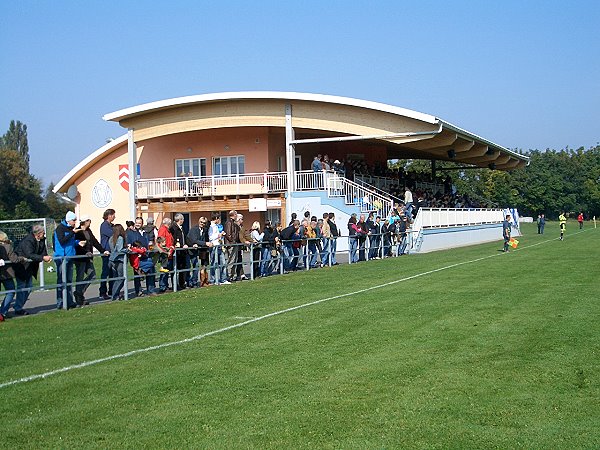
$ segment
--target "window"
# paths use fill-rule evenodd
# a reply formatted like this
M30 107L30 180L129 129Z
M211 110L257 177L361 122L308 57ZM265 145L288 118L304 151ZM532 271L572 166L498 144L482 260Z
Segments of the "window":
M213 159L213 175L228 175L245 174L245 156L239 155L235 156L215 157Z
M175 176L180 176L185 175L190 173L194 176L206 176L206 158L192 158L190 159L179 159L175 161Z

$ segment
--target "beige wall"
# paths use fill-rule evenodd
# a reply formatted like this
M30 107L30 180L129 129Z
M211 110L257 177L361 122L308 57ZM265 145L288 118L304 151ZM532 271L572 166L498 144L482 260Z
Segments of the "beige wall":
M76 210L77 216L88 215L92 218L92 230L99 240L99 228L102 221L102 215L106 209L111 208L116 211L116 218L115 223L120 223L124 224L126 220L129 220L128 214L129 208L129 193L119 184L118 177L118 170L119 165L128 164L127 143L124 143L98 161L75 178L73 182L77 187L79 194L76 200L79 204ZM111 193L111 202L104 206L96 206L92 199L92 193L94 188L100 180L104 180L109 186Z
M247 127L243 128L230 128L198 131L164 136L137 142L138 157L142 179L178 176L175 172L175 160L179 159L200 158L206 158L207 175L212 175L212 158L218 156L226 156L245 155L245 173L260 173L266 170L272 171L277 165L270 167L269 148L269 132L267 127ZM137 135L134 131L134 137L137 141Z

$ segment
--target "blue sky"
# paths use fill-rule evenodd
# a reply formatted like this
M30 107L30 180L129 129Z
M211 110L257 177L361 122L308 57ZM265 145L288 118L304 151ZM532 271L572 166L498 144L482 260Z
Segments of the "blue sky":
M74 165L105 143L106 138L119 136L125 132L118 124L103 122L102 115L130 106L175 97L215 92L257 90L290 91L338 95L390 104L435 115L508 148L526 149L591 147L600 141L600 38L597 31L600 21L600 1L373 1L365 2L321 1L186 1L152 2L136 1L102 2L18 0L0 2L0 133L4 133L12 119L27 123L32 172L47 183L61 179Z

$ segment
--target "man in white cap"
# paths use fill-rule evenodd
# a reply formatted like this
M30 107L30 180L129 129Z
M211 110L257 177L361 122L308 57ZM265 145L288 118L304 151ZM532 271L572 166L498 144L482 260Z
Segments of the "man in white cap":
M76 254L76 246L85 246L86 242L75 239L75 233L81 230L74 230L77 218L74 212L68 211L65 218L57 227L53 235L54 253L54 259L56 263L57 283L57 308L62 310L63 304L63 289L67 289L67 308L74 308L78 305L73 301L72 289L73 267L73 258ZM63 267L66 274L66 286L63 282Z

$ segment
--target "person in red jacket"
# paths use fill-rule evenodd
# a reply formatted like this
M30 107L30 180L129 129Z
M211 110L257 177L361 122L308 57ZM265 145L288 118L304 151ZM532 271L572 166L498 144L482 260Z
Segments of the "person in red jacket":
M582 212L580 212L577 219L580 227L581 230L583 227L584 216Z
M164 218L161 226L158 232L158 237L164 239L163 246L169 249L174 249L174 240L172 235L169 229L172 222L170 218ZM161 292L165 292L169 286L169 282L170 274L160 271L162 272L159 279L159 288ZM169 253L168 259L167 268L169 272L173 271L173 260L172 253Z

